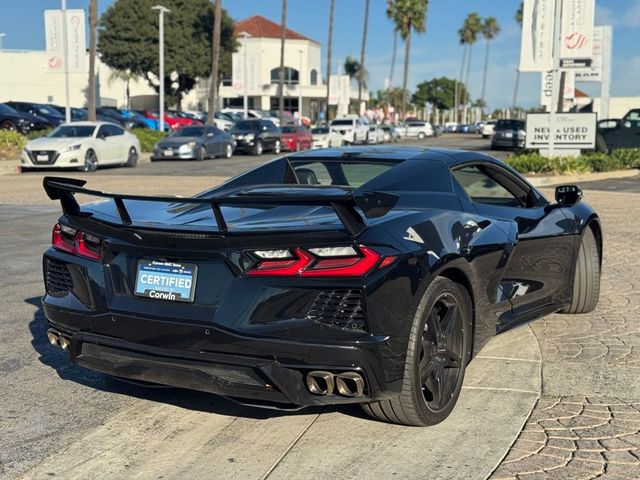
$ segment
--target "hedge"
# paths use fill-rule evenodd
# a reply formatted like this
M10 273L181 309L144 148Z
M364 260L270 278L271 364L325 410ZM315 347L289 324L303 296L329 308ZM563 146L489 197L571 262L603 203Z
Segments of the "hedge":
M144 128L146 129L134 129L129 132L137 136L137 137L140 142L142 152L151 152L156 142L165 137L165 133L158 131Z
M567 156L548 158L542 156L536 152L513 154L507 157L506 162L517 171L524 174L561 174L591 172L601 172L625 169L640 168L640 148L615 149L611 154L596 152L587 152L577 157Z

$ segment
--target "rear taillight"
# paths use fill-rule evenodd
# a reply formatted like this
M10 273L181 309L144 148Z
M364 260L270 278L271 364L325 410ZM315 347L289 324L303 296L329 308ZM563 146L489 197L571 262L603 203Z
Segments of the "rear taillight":
M57 224L53 227L52 236L52 245L55 249L94 260L100 260L102 247L102 242L100 238L90 234L77 230L65 225Z
M257 261L252 268L247 271L248 276L290 276L313 277L353 277L364 276L379 266L390 264L396 257L385 257L369 247L361 245L357 247L328 247L307 249L297 248L290 250L265 250L252 252Z

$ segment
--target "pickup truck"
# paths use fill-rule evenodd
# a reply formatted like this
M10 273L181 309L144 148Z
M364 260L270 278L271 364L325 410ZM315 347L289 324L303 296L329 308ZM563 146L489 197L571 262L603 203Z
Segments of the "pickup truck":
M341 134L345 143L347 144L364 143L368 143L369 126L363 122L358 118L337 118L332 121L330 125L331 129Z

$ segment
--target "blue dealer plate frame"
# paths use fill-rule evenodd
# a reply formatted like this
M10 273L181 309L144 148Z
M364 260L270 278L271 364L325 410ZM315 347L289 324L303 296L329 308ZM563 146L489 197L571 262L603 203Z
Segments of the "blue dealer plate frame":
M137 296L159 300L192 303L194 299L197 276L197 265L153 260L138 260L134 293Z

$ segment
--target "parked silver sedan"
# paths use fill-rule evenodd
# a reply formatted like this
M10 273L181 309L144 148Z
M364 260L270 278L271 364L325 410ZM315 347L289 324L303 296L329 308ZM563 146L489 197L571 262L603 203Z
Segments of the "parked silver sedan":
M214 126L186 126L177 130L167 137L155 144L151 158L152 161L164 159L192 159L201 160L218 157L230 158L233 154L235 146L235 141L231 135Z

